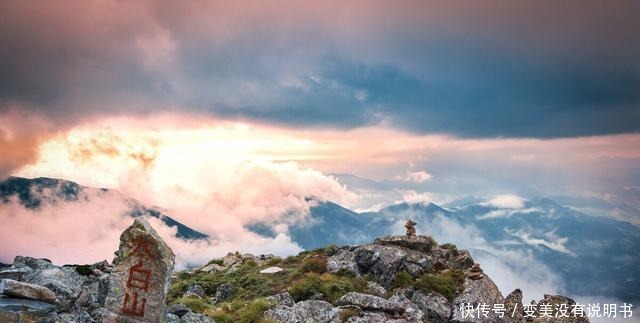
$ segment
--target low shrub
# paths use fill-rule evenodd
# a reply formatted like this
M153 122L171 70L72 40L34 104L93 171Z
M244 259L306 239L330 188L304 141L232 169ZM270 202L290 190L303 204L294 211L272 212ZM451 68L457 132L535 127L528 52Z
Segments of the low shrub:
M206 311L206 314L211 317L217 322L222 323L229 323L234 322L247 323L268 322L262 319L263 313L272 307L272 304L267 301L263 298L259 298L251 301L250 302L236 301L229 303L224 303L219 309Z
M311 257L306 259L303 263L302 270L303 273L306 273L311 272L321 274L326 272L327 270L327 262L325 258L321 257Z
M175 300L174 303L180 303L185 305L193 311L196 312L201 313L213 307L212 306L212 305L200 298L196 297L182 297Z
M465 278L464 271L457 269L455 270L451 270L438 274L425 274L418 279L416 283L416 288L420 289L426 292L436 292L444 296L449 300L452 301L455 296L462 287Z
M413 283L413 276L407 272L405 271L401 271L397 273L396 272L392 285L392 289L399 288L405 288L411 286Z

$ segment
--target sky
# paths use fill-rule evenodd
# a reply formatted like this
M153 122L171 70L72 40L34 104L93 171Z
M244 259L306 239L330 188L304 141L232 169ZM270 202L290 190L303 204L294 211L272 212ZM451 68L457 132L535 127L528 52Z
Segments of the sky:
M356 210L373 210L398 201L447 203L470 195L488 198L550 196L595 215L609 216L640 225L640 52L640 5L636 0L604 1L332 1L68 1L63 3L2 1L0 8L0 177L12 176L65 178L87 186L110 188L144 202L172 210L175 217L204 232L228 236L221 240L255 249L269 244L244 231L242 225L255 219L280 216L283 211L294 209L304 218L308 196L334 201ZM290 254L298 247L282 234L271 250ZM88 207L81 212L102 212L103 208ZM357 182L379 187L347 185Z

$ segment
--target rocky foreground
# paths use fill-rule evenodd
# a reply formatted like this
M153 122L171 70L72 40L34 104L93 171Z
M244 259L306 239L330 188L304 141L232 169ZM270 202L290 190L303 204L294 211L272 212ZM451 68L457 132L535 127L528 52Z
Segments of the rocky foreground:
M359 246L331 247L306 252L283 259L269 255L256 256L248 254L230 253L222 259L215 259L201 268L174 273L167 297L167 306L162 318L169 322L442 322L589 322L586 318L569 316L557 318L555 308L567 306L570 310L575 301L565 297L548 295L534 305L538 308L551 306L554 310L550 317L525 318L521 292L517 289L504 298L493 282L473 260L469 253L450 244L439 245L428 236L390 236L376 239L373 243ZM104 302L109 298L115 267L105 261L91 265L56 266L47 260L18 256L12 264L0 266L0 322L103 322L109 314ZM464 315L465 303L476 309L479 305L489 308L487 315ZM119 322L140 322L149 321L134 316L129 319L125 316ZM504 306L504 317L492 310Z

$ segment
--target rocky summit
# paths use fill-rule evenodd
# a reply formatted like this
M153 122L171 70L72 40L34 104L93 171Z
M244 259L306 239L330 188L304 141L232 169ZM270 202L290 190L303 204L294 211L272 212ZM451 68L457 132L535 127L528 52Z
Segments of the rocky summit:
M18 256L12 264L0 267L0 322L165 322L182 323L205 322L427 322L437 323L448 322L588 322L588 318L557 314L559 309L571 309L575 301L559 295L545 295L544 299L524 306L521 291L517 289L505 297L467 251L458 249L452 244L439 245L432 237L421 235L391 236L377 238L373 243L354 246L330 246L283 258L270 255L256 255L230 252L225 256L193 269L171 273L173 253L144 220L138 219L123 235L113 265L105 261L90 265L55 266L49 260Z

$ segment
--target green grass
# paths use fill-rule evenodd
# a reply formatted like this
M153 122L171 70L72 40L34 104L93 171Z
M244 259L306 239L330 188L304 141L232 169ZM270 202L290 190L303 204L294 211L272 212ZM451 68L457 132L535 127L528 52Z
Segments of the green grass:
M326 272L327 270L327 262L326 258L322 257L316 257L311 257L304 260L302 268L302 272L306 273L311 272L321 274Z
M259 298L248 302L238 301L223 303L219 308L208 310L204 313L217 321L215 322L224 323L238 322L243 323L258 323L256 322L264 323L268 321L262 319L262 314L273 306L273 305L263 298Z
M401 288L405 288L411 286L413 283L413 276L407 272L406 271L402 271L397 273L396 272L392 285L392 289Z
M174 304L180 303L185 305L192 310L192 311L201 313L213 307L212 306L209 302L208 302L200 298L194 297L182 297L177 299L172 302Z
M366 281L360 278L354 278L327 273L322 274L312 273L306 273L291 284L289 291L293 299L297 302L307 299L316 293L322 293L328 302L334 303L342 296L349 292L362 292L366 291L367 287Z
M453 270L450 270L446 272L438 274L425 274L418 279L415 284L417 288L426 292L436 292L444 296L449 300L452 301L455 296L461 289L464 282L465 276L464 271L457 269Z

